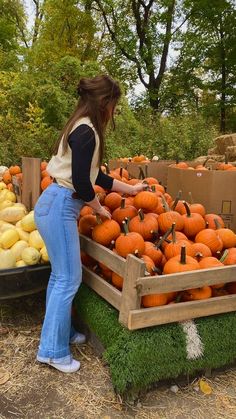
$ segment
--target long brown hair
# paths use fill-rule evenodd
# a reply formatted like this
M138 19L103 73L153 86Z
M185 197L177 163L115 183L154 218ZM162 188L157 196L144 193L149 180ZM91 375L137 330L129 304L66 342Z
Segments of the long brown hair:
M104 152L104 136L106 127L110 119L112 120L113 128L115 127L114 118L114 109L121 95L121 91L118 83L109 76L107 75L101 75L91 78L81 78L77 90L79 97L80 97L76 108L65 125L55 146L54 153L55 155L57 153L60 142L63 141L62 146L62 151L64 155L68 147L68 138L73 127L77 120L83 117L89 117L99 137L100 142L99 155L99 160L101 165Z

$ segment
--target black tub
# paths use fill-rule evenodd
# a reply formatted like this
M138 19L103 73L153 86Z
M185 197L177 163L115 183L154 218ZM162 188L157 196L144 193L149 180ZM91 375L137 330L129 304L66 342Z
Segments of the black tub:
M19 297L36 293L45 289L46 289L49 278L51 272L51 268L50 264L38 265L26 266L17 268L0 270L0 300L2 300Z

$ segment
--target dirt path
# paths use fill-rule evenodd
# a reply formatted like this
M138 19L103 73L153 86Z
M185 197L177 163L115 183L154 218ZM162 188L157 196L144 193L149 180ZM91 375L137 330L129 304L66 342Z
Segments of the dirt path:
M111 419L121 418L150 419L155 418L188 419L213 418L236 419L236 370L232 370L219 374L208 382L212 389L212 395L204 395L199 389L197 380L188 386L178 388L177 393L171 392L170 385L160 387L149 392L133 404L123 400L113 392L108 368L95 354L89 343L73 349L75 357L81 361L81 370L77 373L70 375L66 375L46 366L39 365L35 360L35 355L38 344L44 310L44 293L33 296L1 303L0 308L0 355L1 359L0 374L0 419L14 418L29 419L83 419L92 418ZM4 378L8 380L3 384Z

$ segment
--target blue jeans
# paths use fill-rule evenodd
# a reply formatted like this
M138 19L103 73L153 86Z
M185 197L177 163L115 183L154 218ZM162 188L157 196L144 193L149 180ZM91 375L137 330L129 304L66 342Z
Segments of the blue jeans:
M75 331L71 328L71 309L73 299L81 283L82 275L80 253L80 246L77 225L77 219L79 216L80 210L84 203L82 200L72 198L72 190L53 183L42 193L37 202L34 211L36 225L45 243L51 264L51 273L47 289L46 300L46 312L43 325L38 353L38 356L45 358L53 362L68 362L71 358L69 343L70 338Z

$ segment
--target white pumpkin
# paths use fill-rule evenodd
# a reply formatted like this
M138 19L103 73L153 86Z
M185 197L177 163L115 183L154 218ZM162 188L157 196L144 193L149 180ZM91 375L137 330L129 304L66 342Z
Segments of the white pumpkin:
M5 208L13 206L13 202L9 200L5 200L2 202L0 202L0 210L4 209Z
M1 234L0 239L1 247L5 249L8 249L14 245L19 239L19 235L16 229L9 229Z
M15 223L23 218L26 214L25 210L24 209L19 207L15 207L15 205L13 205L13 206L5 208L1 210L0 211L0 220L7 221L5 222Z
M7 190L6 196L6 200L9 200L13 202L14 204L16 201L16 195L14 194L15 193L9 190Z
M31 232L37 229L34 219L34 213L32 210L30 213L24 216L21 220L21 227L24 231Z
M0 263L0 270L3 269L7 269L14 268L16 265L16 261L15 257L13 253L10 249L6 250L2 250L1 252Z
M2 181L0 181L0 190L7 189L7 188L6 184Z
M27 242L23 240L18 240L11 248L11 250L15 256L16 260L17 261L21 260L21 257L23 250L29 246L28 242Z
M23 240L27 242L29 241L29 234L31 234L25 231L21 228L20 227L16 227L16 229L19 235L21 241L22 240Z
M45 244L38 230L35 230L29 233L29 246L33 247L39 250L45 246Z
M16 267L23 267L28 265L21 259L21 260L16 261Z
M48 253L46 247L47 246L45 246L41 248L40 252L42 261L45 262L49 262L49 258Z
M32 247L26 247L22 252L22 260L28 265L34 265L38 263L39 263L40 257L41 256L39 251L36 249Z
M15 226L13 224L5 222L0 220L0 234L10 229L15 229Z

